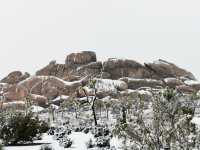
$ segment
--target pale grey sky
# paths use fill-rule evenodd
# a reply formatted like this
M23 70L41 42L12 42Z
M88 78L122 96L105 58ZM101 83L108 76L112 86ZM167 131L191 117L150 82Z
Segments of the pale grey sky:
M199 61L200 53L200 1L198 0L115 0L0 0L0 78L14 70L20 70L29 72L33 74L35 71L44 66L50 61L54 59L64 63L65 58L67 54L74 51L87 50L95 50L100 60L110 57L116 57L131 58L140 62L149 61L161 58L174 62L180 66L189 70L195 74L198 79L200 79Z

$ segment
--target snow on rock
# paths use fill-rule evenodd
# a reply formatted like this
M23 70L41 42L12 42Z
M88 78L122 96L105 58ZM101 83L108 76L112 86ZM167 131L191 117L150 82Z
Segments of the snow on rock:
M23 101L15 101L11 102L7 102L3 103L2 107L3 109L14 108L22 110L25 108L25 102Z
M184 83L189 86L198 91L199 89L200 91L200 82L195 80L186 80Z
M191 122L199 126L200 126L200 117L194 117Z
M98 92L104 92L117 93L118 90L123 91L121 90L126 90L128 88L127 84L123 81L116 80L106 79L95 79L96 81L95 87L96 87Z
M52 104L51 103L50 107L55 110L58 110L59 108L59 106Z
M168 87L175 88L177 86L183 85L184 83L180 80L176 78L165 78L164 81L167 85Z
M30 110L35 113L37 113L43 111L45 109L43 107L32 105L34 106L31 106Z
M191 85L189 86L194 85L199 85L200 83L199 81L191 80L186 80L184 83L187 85Z
M150 87L154 88L158 87L163 86L163 82L159 80L151 79L141 79L133 78L123 77L125 78L121 78L120 80L126 82L128 84L128 88L131 89L135 89L133 90L143 87Z

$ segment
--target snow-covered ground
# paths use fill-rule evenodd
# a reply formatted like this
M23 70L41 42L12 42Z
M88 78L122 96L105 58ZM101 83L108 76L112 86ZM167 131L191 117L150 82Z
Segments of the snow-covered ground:
M59 145L58 141L54 140L53 137L46 134L44 134L43 139L39 141L33 142L36 144L33 146L11 146L5 147L5 150L39 150L41 146L41 144L50 144L54 149L55 150L64 150L66 149L60 146ZM67 150L87 150L86 143L87 142L91 139L94 141L94 139L93 135L89 133L87 134L85 134L81 132L73 132L70 136L69 134L69 138L71 138L73 142L73 144L71 148L67 148ZM112 146L114 146L118 149L120 150L121 142L118 138L113 138L110 143L112 148Z

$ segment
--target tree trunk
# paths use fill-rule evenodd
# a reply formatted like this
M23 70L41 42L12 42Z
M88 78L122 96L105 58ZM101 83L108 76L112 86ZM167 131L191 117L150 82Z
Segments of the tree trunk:
M92 110L92 111L94 119L95 126L97 126L97 121L95 108L94 103L93 101Z
M106 115L107 121L109 118L109 111L110 110L106 109Z
M125 123L126 123L126 108L124 107L122 107L122 122Z

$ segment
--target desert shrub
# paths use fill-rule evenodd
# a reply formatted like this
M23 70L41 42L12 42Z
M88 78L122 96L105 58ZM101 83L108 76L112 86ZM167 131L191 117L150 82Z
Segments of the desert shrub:
M45 144L41 146L40 150L54 150L52 147L52 146Z
M34 118L32 113L27 114L27 115L21 113L18 113L14 114L10 115L12 116L7 117L6 122L4 122L4 123L0 129L0 137L5 145L10 145L23 144L33 142L34 139L44 131L42 125L41 127L41 122L38 118Z
M43 121L41 121L40 126L40 132L42 133L46 133L50 128L47 122Z
M95 146L95 145L92 140L91 138L87 143L86 141L86 145L87 149L94 148Z
M83 132L86 134L88 134L90 130L89 128L85 128Z
M102 136L97 138L96 139L96 146L100 148L106 147L110 148L110 139L111 138Z
M4 145L0 144L0 150L4 150L3 146Z
M59 143L61 143L59 144L65 148L68 148L72 146L73 142L70 138L66 137L62 138L64 139L60 139Z

